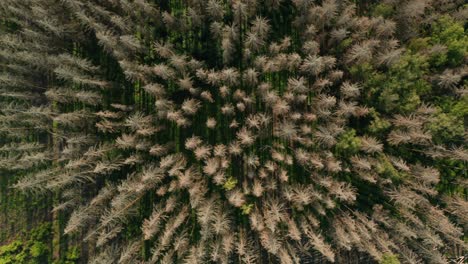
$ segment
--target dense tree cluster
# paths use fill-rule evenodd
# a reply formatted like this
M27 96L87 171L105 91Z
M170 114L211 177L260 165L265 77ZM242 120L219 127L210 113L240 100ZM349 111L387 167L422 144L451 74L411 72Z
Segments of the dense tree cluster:
M346 252L357 251L383 263L446 263L451 249L466 250L467 207L466 194L468 152L466 148L468 36L466 32L467 6L460 0L386 0L382 1L296 0L4 0L0 1L0 32L0 173L19 178L13 187L32 194L53 194L56 198L53 210L68 218L62 232L67 235L80 234L91 247L89 263L298 263L318 254L326 261L340 263Z

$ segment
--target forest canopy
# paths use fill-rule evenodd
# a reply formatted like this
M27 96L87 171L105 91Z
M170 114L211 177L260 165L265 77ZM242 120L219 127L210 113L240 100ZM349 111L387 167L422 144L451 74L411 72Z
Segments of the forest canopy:
M467 185L468 59L468 5L460 0L175 0L1 0L0 5L0 243L0 263L383 263L447 263L466 254L468 219Z

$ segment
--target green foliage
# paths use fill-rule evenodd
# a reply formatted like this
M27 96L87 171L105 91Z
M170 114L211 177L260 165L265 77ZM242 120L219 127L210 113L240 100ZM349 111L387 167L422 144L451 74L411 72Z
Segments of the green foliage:
M465 119L468 115L468 96L463 96L460 101L455 101L445 98L444 102L438 107L438 111L433 121L428 125L431 132L433 136L433 140L438 143L446 143L459 144L462 142L465 135L466 123Z
M24 244L20 241L14 241L9 244L1 247L0 248L0 255L10 254L12 253L19 252L21 249L23 245Z
M51 238L51 227L50 223L45 223L34 229L30 232L28 237L24 240L20 239L14 241L4 246L0 247L0 264L35 264L35 263L39 264L46 263L50 256L50 250L48 244Z
M426 37L415 38L411 40L408 47L412 52L429 53L429 57L428 60L433 67L439 67L446 66L454 67L462 65L465 57L467 56L468 48L468 36L465 32L463 24L448 16L442 16L435 21L432 25L430 35ZM438 49L432 50L436 45L440 46Z
M354 78L357 79L362 80L366 79L370 77L378 79L382 79L382 75L377 75L377 72L375 72L374 67L369 63L359 63L361 64L357 64L350 67L349 71Z
M350 156L357 153L359 151L360 147L360 139L356 136L356 132L354 129L350 129L345 132L341 134L335 147L337 153L344 156Z
M80 249L76 246L72 246L74 247L70 247L67 252L66 257L67 260L72 261L78 260L80 257Z
M435 66L441 66L447 64L452 67L457 66L462 64L466 57L468 53L468 34L466 34L463 24L459 22L448 16L442 16L432 25L431 44L441 44L447 47L447 51L440 54L436 54L434 58L431 59L434 61Z
M408 46L408 50L409 50L414 53L422 52L429 48L430 46L430 37L420 37L418 38L414 38L409 41Z
M352 45L353 41L353 39L351 38L347 38L343 40L342 40L337 47L337 52L341 53Z
M467 190L463 184L459 184L460 181L467 180L468 176L466 172L466 162L456 160L452 160L440 159L435 162L435 165L439 170L441 174L441 180L438 186L438 190L445 193L454 194L458 194L465 195Z
M70 264L81 263L79 262L80 258L80 250L78 246L70 246L65 253L64 259L58 260L53 262L53 264Z
M391 123L388 120L381 118L379 113L374 110L371 110L370 115L372 117L372 121L370 123L368 128L369 132L376 134L381 133L382 133L387 130L391 127Z
M69 247L66 253L65 258L60 264L68 264L79 263L80 255L81 254L80 250L78 246L71 246L73 247Z
M389 178L393 180L401 180L401 177L404 177L404 174L398 171L392 164L385 156L379 156L379 163L377 167L377 172L381 175L386 178Z
M393 113L397 112L404 113L408 113L415 110L417 106L421 103L421 96L430 92L431 88L430 84L424 80L423 75L426 74L429 65L425 56L418 54L413 54L410 52L406 52L399 61L393 64L386 72L372 71L365 74L365 85L370 91L371 96L369 102L377 109L386 113Z
M237 179L231 176L232 177L229 177L226 181L223 186L224 189L229 191L230 190L231 190L237 185L238 181Z
M380 262L379 260L379 264L400 264L400 261L399 261L397 256L393 254L389 253L385 253L382 258Z
M390 5L385 3L380 3L376 5L375 5L372 11L371 11L373 16L376 17L381 16L385 18L387 18L391 16L395 11L393 7L393 6Z
M254 205L255 204L250 203L252 204L246 204L242 205L240 209L241 209L243 215L249 215Z
M33 229L30 233L31 239L36 240L47 240L49 237L50 239L51 231L51 224L49 223L45 223Z
M429 128L432 132L434 136L434 140L437 142L443 142L441 141L450 142L457 142L457 143L462 141L465 134L465 120L452 111L448 112L449 113L439 112L436 116L434 122L429 125Z
M48 250L47 246L43 243L42 242L34 241L30 248L30 253L33 258L37 258L43 255L47 254L47 250Z

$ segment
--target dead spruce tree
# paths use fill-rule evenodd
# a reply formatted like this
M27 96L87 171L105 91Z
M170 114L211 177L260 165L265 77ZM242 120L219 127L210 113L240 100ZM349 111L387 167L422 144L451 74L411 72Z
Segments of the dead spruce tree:
M28 192L51 192L60 194L60 201L54 208L68 216L64 234L81 233L94 250L89 263L298 263L317 254L329 262L337 262L346 251L360 251L377 261L394 252L405 263L446 263L445 249L454 245L466 249L462 231L466 226L466 201L456 194L443 196L436 190L442 173L432 165L437 160L468 161L465 144L446 145L434 141L430 128L438 109L421 98L412 109L401 111L392 105L399 100L389 93L381 109L368 100L371 92L354 73L362 64L385 72L404 58L406 41L440 16L467 17L460 1L383 1L392 11L391 15L373 16L365 12L371 1L258 0L160 1L136 0L3 0L0 4L2 14L0 100L0 168L23 175L14 187ZM456 67L434 76L434 86L450 91L455 99L463 95L463 79L467 74L466 67ZM381 133L369 132L376 122L385 123L386 129ZM450 8L440 8L443 2L450 2Z

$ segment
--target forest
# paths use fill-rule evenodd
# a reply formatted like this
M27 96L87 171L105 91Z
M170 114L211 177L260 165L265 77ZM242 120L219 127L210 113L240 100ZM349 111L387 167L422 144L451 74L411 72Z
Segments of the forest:
M285 264L417 264L468 263L468 92L468 3L460 0L0 0L0 264L139 264L162 263Z

